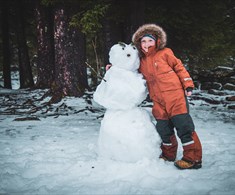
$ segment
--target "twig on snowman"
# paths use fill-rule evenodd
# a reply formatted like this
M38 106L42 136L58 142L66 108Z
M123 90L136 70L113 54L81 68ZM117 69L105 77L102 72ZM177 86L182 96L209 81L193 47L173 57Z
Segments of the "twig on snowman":
M85 63L96 75L96 77L101 79L105 81L106 82L107 82L104 78L100 76L96 70L89 64L86 62Z

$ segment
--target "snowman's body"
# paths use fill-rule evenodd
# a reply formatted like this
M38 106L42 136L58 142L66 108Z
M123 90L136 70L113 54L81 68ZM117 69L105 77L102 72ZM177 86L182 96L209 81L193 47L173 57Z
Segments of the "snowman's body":
M151 120L148 112L144 109L138 106L147 96L146 84L141 74L138 73L139 63L139 58L137 49L133 46L124 44L116 44L111 49L109 54L112 67L106 73L104 79L97 88L94 94L94 100L99 104L107 108L107 110L101 123L100 133L98 143L99 155L106 158L130 162L134 162L146 158L155 160L160 153L159 145L160 143L160 139Z

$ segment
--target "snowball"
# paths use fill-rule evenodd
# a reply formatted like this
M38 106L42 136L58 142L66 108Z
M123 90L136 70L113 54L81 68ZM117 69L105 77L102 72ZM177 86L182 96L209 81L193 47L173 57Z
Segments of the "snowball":
M142 75L136 72L129 71L116 67L111 67L107 72L104 77L105 81L103 80L97 88L94 94L93 95L94 100L99 104L103 106L108 109L129 109L137 106L145 99L147 95L146 82L143 78Z
M139 68L140 63L138 51L135 46L131 44L127 45L123 43L119 44L115 44L114 47L113 45L109 53L109 60L112 65L126 70L135 71Z
M100 156L111 159L116 160L128 162L135 162L144 158L152 159L157 159L160 154L160 139L153 124L147 111L141 108L135 108L123 111L117 110L107 110L103 119L101 123L100 133L98 142L99 154Z

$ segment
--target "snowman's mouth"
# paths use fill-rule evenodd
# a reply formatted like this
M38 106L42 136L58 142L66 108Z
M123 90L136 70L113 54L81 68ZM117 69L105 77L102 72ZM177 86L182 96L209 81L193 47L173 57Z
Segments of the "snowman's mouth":
M127 57L130 57L131 55L132 54L127 54Z

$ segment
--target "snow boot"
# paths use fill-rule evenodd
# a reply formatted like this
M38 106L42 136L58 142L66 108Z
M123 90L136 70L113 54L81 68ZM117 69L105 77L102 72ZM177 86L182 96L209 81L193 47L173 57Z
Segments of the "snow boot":
M162 153L159 157L159 158L164 160L167 161L175 161L177 153L178 143L175 135L172 135L170 138L171 143L167 144L169 143L162 143L161 146Z
M198 169L202 167L202 147L199 139L196 132L192 132L192 139L194 140L189 143L187 143L183 144L183 157L182 159L175 162L175 166L180 169Z
M175 166L179 169L198 169L202 167L202 166L201 162L192 162L188 161L181 159L183 160L179 160L174 163Z

